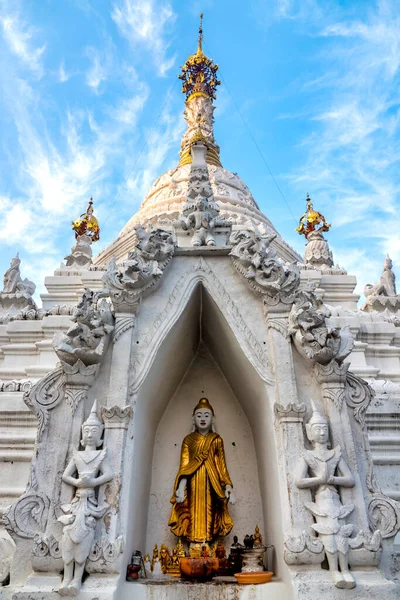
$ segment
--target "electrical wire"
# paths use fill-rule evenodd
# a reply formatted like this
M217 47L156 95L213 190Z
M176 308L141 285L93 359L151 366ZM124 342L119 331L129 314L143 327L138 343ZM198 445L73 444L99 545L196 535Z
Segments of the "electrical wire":
M275 185L286 205L291 215L297 224L298 220L293 213L290 206L283 193L268 164L255 138L237 104L225 80L222 76L219 69L219 76L220 76L225 88L226 88L231 99L239 115L242 120L245 127L255 146Z
M177 83L177 79L176 78L168 93L165 101L153 124L147 137L146 137L138 154L122 185L119 189L115 198L106 216L105 221L106 222L122 193L126 188L126 186L145 148L148 144L152 134L162 115L166 106L170 99Z

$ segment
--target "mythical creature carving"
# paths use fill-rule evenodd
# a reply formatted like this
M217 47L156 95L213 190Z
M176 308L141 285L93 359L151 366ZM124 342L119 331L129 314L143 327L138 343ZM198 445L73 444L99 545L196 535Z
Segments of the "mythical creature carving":
M71 319L74 323L65 334L61 332L55 334L53 341L53 346L58 357L67 364L73 365L80 359L85 366L100 364L108 336L113 331L114 325L114 319L108 303L105 299L99 299L99 294L89 290L85 290L81 300L77 305L77 309L74 315Z
M264 296L267 304L274 305L279 303L292 304L300 280L300 274L299 267L294 263L284 263L276 254L271 245L277 234L269 236L263 236L253 231L243 230L233 232L230 238L230 242L233 246L230 255L237 270L244 275L253 289Z
M296 484L300 489L308 488L315 489L315 502L306 502L305 506L315 518L316 522L312 527L318 534L323 544L334 584L337 588L353 588L356 584L354 579L348 568L349 539L353 529L353 525L344 523L343 519L355 509L353 504L343 505L338 492L338 487L353 487L355 484L353 476L343 457L339 445L332 449L328 449L329 437L328 421L313 406L313 414L306 426L307 437L313 446L312 450L305 449L299 465Z
M298 351L306 358L314 363L327 364L334 358L339 362L343 361L350 353L354 345L353 337L348 327L340 329L327 325L326 319L330 317L330 311L316 294L312 286L307 289L298 290L295 295L294 302L289 315L289 332Z
M112 480L114 475L109 464L108 450L104 447L101 451L97 449L102 443L101 438L104 426L97 414L97 401L95 401L88 419L82 424L82 445L86 448L82 451L74 451L71 459L66 468L62 478L65 483L76 488L75 496L70 504L61 507L65 514L57 519L64 525L61 547L64 566L64 578L58 593L62 596L75 596L79 591L85 563L89 555L94 538L96 519L102 518L109 509L107 504L99 506L94 489ZM73 477L76 472L78 477Z
M126 302L136 308L139 301L139 296L157 283L174 254L175 242L171 233L160 229L151 229L145 230L138 224L136 230L137 243L134 251L129 254L126 262L117 266L115 257L110 259L103 281L111 296L114 306Z

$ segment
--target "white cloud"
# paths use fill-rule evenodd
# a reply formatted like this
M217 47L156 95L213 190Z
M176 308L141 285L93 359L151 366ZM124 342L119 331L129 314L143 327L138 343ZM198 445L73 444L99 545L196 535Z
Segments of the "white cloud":
M130 97L123 99L120 102L116 107L110 110L110 113L115 120L126 125L132 126L136 124L137 118L144 106L149 96L149 91L146 85L142 85L138 92L141 92Z
M175 56L167 57L168 46L168 35L175 20L176 16L169 2L165 2L161 3L156 0L123 0L114 4L112 18L118 27L122 35L127 38L134 49L141 47L150 52L152 55L154 63L160 76L165 76L166 72L174 65L175 60Z
M108 57L105 53L100 51L93 47L89 47L86 51L87 55L91 61L91 65L89 69L86 74L86 82L93 90L97 92L99 87L101 83L107 79L109 71L110 65L110 61Z
M302 142L301 153L307 158L289 177L295 187L310 192L319 208L326 209L335 226L354 224L351 234L352 238L365 235L365 225L370 221L378 222L385 213L393 217L398 214L400 185L399 172L400 148L397 141L400 135L399 103L400 57L400 17L390 2L379 2L377 10L370 10L363 21L358 20L342 22L327 10L324 14L322 2L316 16L309 12L310 26L318 30L318 35L326 39L324 53L325 61L322 65L329 72L329 76L315 79L311 84L316 84L319 90L317 105L309 94L310 82L304 81L304 90L308 95L308 114L313 132Z
M33 28L28 25L22 20L17 12L8 12L6 3L2 5L2 15L0 15L0 23L2 27L3 37L11 51L29 70L40 78L43 74L42 56L45 50L45 45L38 47L34 45L34 36L35 32Z
M68 81L70 78L72 74L71 73L67 73L65 69L64 62L62 61L59 68L58 73L58 79L60 83L64 83Z

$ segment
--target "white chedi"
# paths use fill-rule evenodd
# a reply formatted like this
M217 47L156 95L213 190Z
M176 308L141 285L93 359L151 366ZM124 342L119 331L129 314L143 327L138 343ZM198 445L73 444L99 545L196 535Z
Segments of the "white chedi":
M86 448L82 451L74 450L72 457L65 470L62 479L66 484L76 487L75 495L71 503L61 507L66 514L57 519L64 525L61 547L64 566L64 577L61 586L58 591L61 596L75 596L80 590L85 563L93 542L95 533L96 519L103 517L110 507L106 503L99 507L96 495L96 488L112 480L113 475L107 456L107 449L97 450L102 443L102 435L104 426L97 414L97 401L95 400L89 418L82 424L82 445Z

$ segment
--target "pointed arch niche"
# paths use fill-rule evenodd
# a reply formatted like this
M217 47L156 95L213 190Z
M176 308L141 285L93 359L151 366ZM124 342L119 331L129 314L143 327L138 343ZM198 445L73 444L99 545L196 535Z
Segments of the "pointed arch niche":
M168 528L173 484L179 464L180 448L183 439L191 430L191 419L193 408L202 396L208 397L215 410L217 431L223 438L228 467L237 497L237 504L228 508L235 524L232 533L223 540L227 549L236 534L241 540L246 533L252 533L258 522L266 543L275 545L276 551L276 572L285 579L287 574L283 556L283 541L273 409L274 387L270 376L260 374L257 363L263 355L258 352L257 360L249 360L249 349L245 352L225 307L221 304L206 279L194 279L193 283L185 281L185 289L180 291L180 312L163 337L163 341L157 344L156 335L152 338L153 356L151 365L136 391L133 443L125 461L124 476L130 483L129 497L123 508L129 525L126 540L132 540L132 547L151 553L155 543L173 547L177 540ZM245 313L246 320L257 322L263 340L267 340L267 328L262 313L262 303L254 295L249 295ZM239 282L248 294L245 282Z

